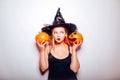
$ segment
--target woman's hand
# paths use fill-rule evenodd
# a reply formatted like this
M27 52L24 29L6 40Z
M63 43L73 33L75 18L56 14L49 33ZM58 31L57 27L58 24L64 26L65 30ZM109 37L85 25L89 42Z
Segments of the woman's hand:
M38 47L39 50L42 51L46 48L45 47L50 43L47 41L42 41L41 43L37 41L36 43Z
M82 43L82 41L81 41L78 43L73 42L72 48L73 48L74 51L75 49L75 52Z

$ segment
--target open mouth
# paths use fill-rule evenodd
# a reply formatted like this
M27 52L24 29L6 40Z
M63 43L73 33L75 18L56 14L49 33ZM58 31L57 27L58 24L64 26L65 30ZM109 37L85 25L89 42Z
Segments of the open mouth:
M57 40L60 40L60 38L57 38Z
M69 38L70 41L75 41L77 39L75 38Z

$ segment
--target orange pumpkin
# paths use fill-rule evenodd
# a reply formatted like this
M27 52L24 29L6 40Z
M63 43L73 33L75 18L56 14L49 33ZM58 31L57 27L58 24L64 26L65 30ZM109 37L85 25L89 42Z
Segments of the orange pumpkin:
M69 36L69 38L70 44L82 42L80 41L83 41L83 37L82 34L76 31L77 32L72 32Z
M39 32L35 37L36 41L39 41L41 43L43 41L48 41L49 39L49 35L45 32Z

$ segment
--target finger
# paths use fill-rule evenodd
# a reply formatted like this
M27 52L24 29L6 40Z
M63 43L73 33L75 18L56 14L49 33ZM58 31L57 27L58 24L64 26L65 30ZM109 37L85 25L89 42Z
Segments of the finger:
M39 41L36 41L36 43L39 47L40 45Z
M81 45L81 42L77 42L79 43L76 43L73 45L77 47Z
M73 42L73 46L77 46L76 42Z
M43 44L43 45L47 45L48 43L48 41L44 41Z
M45 43L44 45L45 41L40 42L38 41L36 42L39 47L44 47Z
M73 47L75 44L75 42L73 42Z
M77 43L78 47L81 43L81 41Z
M39 44L39 41L36 41L37 44Z
M81 45L83 41L80 41L79 45L80 44Z
M46 41L46 46L50 44L48 43L50 42Z
M39 44L44 44L45 42L45 40L44 40Z

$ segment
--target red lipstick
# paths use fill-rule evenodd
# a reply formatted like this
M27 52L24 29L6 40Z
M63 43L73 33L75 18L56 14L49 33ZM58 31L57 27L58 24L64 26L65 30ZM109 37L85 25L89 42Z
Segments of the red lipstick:
M60 40L60 38L57 38L57 40Z

